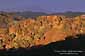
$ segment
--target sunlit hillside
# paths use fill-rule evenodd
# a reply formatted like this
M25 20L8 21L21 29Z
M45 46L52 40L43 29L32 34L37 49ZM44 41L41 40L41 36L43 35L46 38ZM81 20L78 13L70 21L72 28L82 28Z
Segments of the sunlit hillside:
M21 47L25 48L29 48L33 46L42 45L46 45L53 42L65 40L66 37L69 36L75 36L72 38L77 38L76 34L81 34L85 33L85 15L81 15L73 17L67 17L64 15L45 15L37 16L34 18L30 17L16 16L15 14L9 13L1 13L0 16L0 49L4 49L7 48L5 49L13 48L17 48Z

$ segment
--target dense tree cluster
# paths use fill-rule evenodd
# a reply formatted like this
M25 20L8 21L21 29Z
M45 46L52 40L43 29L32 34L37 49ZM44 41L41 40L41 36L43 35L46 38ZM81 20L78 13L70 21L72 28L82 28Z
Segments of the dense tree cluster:
M72 17L74 18L68 18L62 15L57 15L59 16L54 15L44 16L39 16L34 19L30 18L18 17L17 15L16 19L20 19L19 20L15 20L15 17L14 15L4 14L0 14L0 47L1 49L6 48L14 48L25 47L23 48L28 47L30 47L36 45L45 45L49 43L58 41L65 40L65 37L70 36L75 36L77 34L81 33L85 33L85 18L82 18L82 16Z

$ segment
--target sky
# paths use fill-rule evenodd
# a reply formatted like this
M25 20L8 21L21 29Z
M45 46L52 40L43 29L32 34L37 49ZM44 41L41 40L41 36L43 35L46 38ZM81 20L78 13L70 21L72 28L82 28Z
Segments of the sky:
M41 12L49 12L47 13L59 12L72 11L80 11L85 12L85 0L0 0L0 11L28 11Z

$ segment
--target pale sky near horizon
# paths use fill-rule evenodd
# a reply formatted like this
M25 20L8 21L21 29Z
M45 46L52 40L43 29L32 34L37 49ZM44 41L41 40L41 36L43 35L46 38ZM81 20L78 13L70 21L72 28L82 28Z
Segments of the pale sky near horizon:
M22 10L33 11L38 12L36 11L41 12L58 12L71 11L82 11L83 12L84 11L85 13L85 0L0 0L0 12L2 10L9 11L13 11L18 10L18 11Z

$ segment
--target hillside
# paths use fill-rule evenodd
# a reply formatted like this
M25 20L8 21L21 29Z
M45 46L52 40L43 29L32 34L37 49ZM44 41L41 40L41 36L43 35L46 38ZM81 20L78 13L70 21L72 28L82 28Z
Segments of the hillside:
M67 36L75 36L70 38L73 38L71 39L78 38L76 35L77 34L84 34L85 32L85 19L84 15L82 15L70 18L69 16L69 18L63 15L46 15L38 16L34 18L26 18L22 16L16 16L15 14L3 13L5 14L1 13L0 16L0 22L1 20L0 25L1 23L0 32L0 49L4 49L17 48L21 47L24 48L29 48L33 46L44 45L46 45L50 43L58 41L62 41L66 39ZM5 27L2 26L6 25L5 26ZM17 20L14 19L16 18Z
M77 55L84 56L85 54L84 50L85 52L85 45L84 44L85 40L84 36L85 38L85 34L77 34L76 36L79 38L69 39L69 38L69 37L73 38L73 36L69 36L65 38L68 38L68 39L64 40L65 41L60 41L54 42L44 46L34 46L29 49L30 48L17 48L19 49L12 48L8 50L4 50L6 49L0 51L0 55L3 56L56 56L69 55L67 54L66 55L65 52L62 51L70 51L67 53L72 53L70 52L73 51L77 51L77 54L74 53L76 52L72 52L74 54L69 54L70 55ZM62 54L60 53L63 52L64 54L60 55Z

